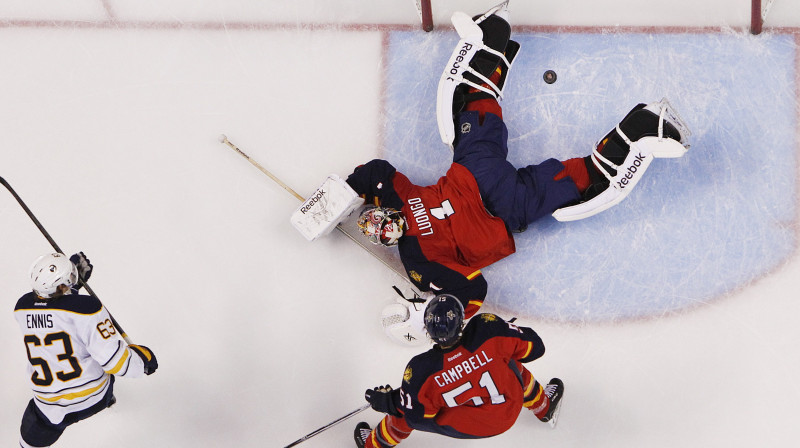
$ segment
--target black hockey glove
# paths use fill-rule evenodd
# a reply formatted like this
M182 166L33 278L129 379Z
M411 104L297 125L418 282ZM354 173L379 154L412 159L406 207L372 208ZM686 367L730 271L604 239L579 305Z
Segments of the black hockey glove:
M144 362L144 372L146 375L150 375L155 372L158 367L158 363L156 358L153 352L148 348L144 346L131 344L132 345L127 346L134 351Z
M70 260L77 268L80 280L87 281L91 275L93 268L93 266L83 252L79 252L70 256Z
M373 409L379 412L399 417L403 416L398 409L400 400L400 390L393 390L390 385L387 385L382 387L376 387L372 389L367 389L365 393L365 398L370 404Z

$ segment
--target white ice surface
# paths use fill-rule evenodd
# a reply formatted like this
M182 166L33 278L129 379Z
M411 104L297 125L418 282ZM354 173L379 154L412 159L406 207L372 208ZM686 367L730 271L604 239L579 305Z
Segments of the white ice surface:
M217 140L220 132L302 194L308 193L330 172L347 174L354 164L379 155L383 122L381 103L383 33L379 29L306 28L305 23L409 24L417 19L408 1L342 2L241 2L236 6L207 1L74 1L69 4L14 0L0 4L0 50L3 68L0 92L0 175L10 182L65 252L85 251L95 265L92 287L135 342L150 346L160 358L160 370L149 378L116 382L117 406L67 430L57 447L281 447L362 405L363 389L379 384L399 383L405 363L416 351L393 345L382 333L377 317L392 295L389 285L403 282L339 234L309 244L288 223L298 201ZM488 447L511 446L574 447L785 447L800 441L798 369L800 261L796 255L769 275L707 305L676 316L623 323L573 325L521 320L541 333L549 352L529 367L540 380L559 375L568 387L559 427L552 431L525 412L509 432L488 440L455 441L416 431L401 447ZM25 350L11 313L15 299L27 289L28 264L50 247L10 195L0 190L0 291L6 299L6 319L1 319L0 446L15 446L21 414L29 397ZM672 2L675 10L645 17L620 0L598 13L594 1L554 4L548 14L522 4L515 24L605 25L611 19L629 24L684 23L694 26L745 26L750 13L717 0L699 18L682 9L698 2ZM374 425L381 416L368 411L300 445L306 447L350 447L353 425L361 418ZM786 26L798 27L798 12L777 0L772 13ZM236 20L254 25L228 30L213 24ZM271 29L270 22L298 24L298 28ZM84 26L109 20L119 20L124 26ZM469 1L479 11L494 2ZM586 15L565 10L579 3ZM437 15L455 2L442 0Z

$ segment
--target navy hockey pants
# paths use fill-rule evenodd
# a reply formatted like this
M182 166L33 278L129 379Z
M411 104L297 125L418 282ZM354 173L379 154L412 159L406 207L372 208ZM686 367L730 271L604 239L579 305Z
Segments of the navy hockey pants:
M566 177L558 181L553 180L554 176L564 169L564 165L559 161L551 158L537 165L531 165L517 169L507 159L508 150L507 145L508 131L504 122L496 115L486 112L483 124L479 124L479 113L475 111L465 111L458 116L457 142L454 148L453 162L458 163L467 168L476 179L484 204L489 212L502 219L510 231L523 231L529 223L553 212L557 209L580 199L580 194L577 187L570 177Z
M58 424L51 423L47 418L38 408L32 398L29 402L23 416L20 430L22 439L29 445L36 447L47 447L54 444L60 437L68 426L98 413L111 405L113 394L114 376L111 374L109 386L103 398L99 402L87 409L73 413L67 414L62 422Z

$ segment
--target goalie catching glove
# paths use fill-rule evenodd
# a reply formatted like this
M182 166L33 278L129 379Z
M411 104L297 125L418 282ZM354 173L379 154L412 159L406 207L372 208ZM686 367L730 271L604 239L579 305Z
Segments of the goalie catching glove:
M436 295L430 292L424 292L421 297L413 293L414 298L410 299L401 294L402 299L398 298L398 301L390 304L384 307L381 318L382 325L386 334L392 341L404 346L411 347L416 347L430 343L425 331L424 318L424 312L427 302Z

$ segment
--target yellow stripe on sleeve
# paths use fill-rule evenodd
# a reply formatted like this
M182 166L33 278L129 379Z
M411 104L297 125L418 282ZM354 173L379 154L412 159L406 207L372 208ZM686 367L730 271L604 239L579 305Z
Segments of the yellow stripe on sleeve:
M527 349L522 358L526 358L531 352L533 347L533 343L529 341Z
M123 355L120 360L112 369L108 370L105 371L110 374L115 374L119 372L122 368L125 362L130 356L130 352L128 348L126 346L126 348Z
M470 280L471 280L482 273L480 272L482 271L478 270L466 276L467 279Z

